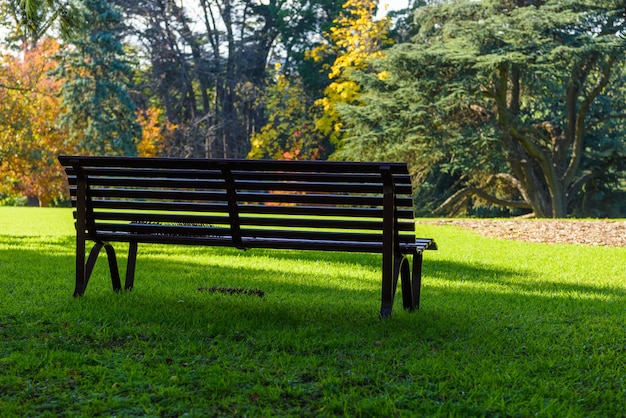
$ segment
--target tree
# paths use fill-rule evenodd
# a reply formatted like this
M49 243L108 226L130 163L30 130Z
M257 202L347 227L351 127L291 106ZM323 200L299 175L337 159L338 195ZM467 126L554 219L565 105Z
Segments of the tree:
M538 217L564 217L570 213L573 204L592 182L617 185L625 178L618 174L626 156L624 124L615 122L625 118L623 93L626 82L624 67L626 56L624 1L595 2L550 0L538 2L509 1L469 1L437 3L418 9L415 20L413 43L396 46L377 67L378 74L361 75L360 81L364 84L364 107L344 110L355 121L343 156L364 154L371 157L379 152L398 156L405 152L408 157L417 159L412 166L425 178L432 173L444 171L452 177L452 189L440 209L455 213L471 198L497 205L528 210Z
M155 107L151 107L144 111L139 112L138 119L142 129L142 135L141 140L137 145L138 155L144 157L156 157L168 154L167 148L172 141L171 138L174 136L177 126L172 124L165 118L161 109Z
M276 82L266 89L266 96L264 100L267 122L258 133L254 133L251 138L251 150L247 158L258 159L264 158L277 159L303 159L308 160L325 159L330 148L325 139L315 127L314 121L310 115L309 110L311 104L306 99L306 93L300 80L293 76L289 79L279 70L281 66L277 65L276 76Z
M19 40L20 43L31 42L35 43L39 40L57 23L61 34L65 37L70 37L80 25L80 19L75 0L4 0L0 2L0 10L4 19L5 24L10 21L12 22L7 25L10 33L9 38L13 40Z
M74 38L71 43L71 47L65 48L60 58L59 76L65 79L62 91L63 100L62 105L64 112L59 120L68 129L70 138L78 143L81 151L88 154L133 155L137 154L136 145L141 137L141 129L135 113L135 106L128 93L131 83L131 67L126 58L119 32L121 14L105 0L84 0L82 11L85 23L82 35Z
M75 152L75 146L68 140L67 133L55 124L60 111L60 100L58 95L62 81L54 78L48 73L56 67L55 55L59 52L59 43L51 39L43 39L35 47L22 51L21 55L3 54L0 64L0 150L0 194L12 196L26 196L32 202L37 202L42 206L47 206L56 199L66 198L66 188L62 169L56 159L58 154Z
M387 36L390 25L389 19L374 20L377 2L373 0L347 0L343 6L344 10L334 22L334 26L326 34L327 41L310 51L309 57L317 61L322 60L329 55L335 56L334 62L328 66L328 78L333 81L325 88L324 97L315 102L321 110L321 115L316 122L317 128L324 134L330 137L332 143L338 144L343 135L343 124L337 106L341 104L350 104L356 102L359 96L359 87L355 81L349 78L349 71L367 69L369 61L381 57L383 46L391 42Z
M151 64L141 81L141 90L151 95L150 100L163 107L169 121L178 126L174 140L169 149L172 154L187 156L222 157L244 157L250 150L250 138L253 133L258 133L265 123L264 92L274 62L281 62L285 71L297 71L304 48L310 46L321 23L334 17L340 0L198 0L193 7L171 0L144 0L140 1L116 0L124 9L127 21L133 21L133 27L128 29L129 35L140 41L142 58Z

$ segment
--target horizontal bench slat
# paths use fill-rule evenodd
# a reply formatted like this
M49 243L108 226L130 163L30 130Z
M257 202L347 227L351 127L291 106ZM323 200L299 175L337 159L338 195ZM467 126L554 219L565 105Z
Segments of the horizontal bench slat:
M238 208L240 213L257 213L276 214L293 213L314 215L327 212L333 216L340 216L344 213L348 216L365 216L382 217L382 210L378 201L376 205L369 204L372 202L358 202L366 204L357 206L348 204L343 207L328 206L329 201L318 202L318 199L308 198L309 202L303 202L301 197L295 198L301 202L290 201L287 197L274 198L270 200L266 199L262 201L257 196L256 201L240 202ZM138 210L189 210L187 208L197 207L199 211L215 211L211 208L216 204L207 206L197 199L191 206L184 201L170 200L148 201L146 197L141 197L145 200L132 200L134 195L131 191L126 191L124 196L117 196L102 192L98 196L92 195L98 199L92 199L93 207L103 208L107 207L111 208L126 209L136 208ZM397 215L401 218L413 218L413 211L410 198L400 198L396 199ZM76 193L74 189L71 193L71 205L76 208ZM220 198L206 201L220 202ZM300 202L301 206L289 205ZM357 210L363 211L362 215L357 214ZM332 214L333 210L337 214Z
M233 159L210 159L188 158L149 158L125 157L76 156L59 156L58 158L63 166L79 166L87 170L91 167L97 168L116 167L154 169L156 167L163 169L201 170L206 170L226 168L234 172L238 170L249 171L285 171L323 173L379 173L384 168L393 174L408 174L406 164L395 162L356 162L322 161L251 160Z
M170 223L177 223L182 225L189 224L203 224L228 223L228 214L224 213L220 216L210 216L194 214L161 214L134 212L95 212L88 217L93 220L137 222Z
M264 191L268 192L281 191L344 193L382 194L382 184L364 183L335 183L313 182L308 183L298 182L272 182L248 181L244 182L236 181L235 186L238 191ZM223 180L172 179L168 178L164 179L138 179L89 177L89 186L93 189L107 187L122 189L146 188L206 190L226 190L226 185ZM410 184L396 186L395 191L396 195L411 195L412 189ZM75 178L69 184L75 186Z
M242 237L243 246L249 248L282 249L316 250L323 251L342 251L372 253L380 253L382 249L382 242L362 242L310 240L304 239L256 238ZM208 246L232 246L232 236L206 236L202 237L194 236L185 237L148 234L147 235L122 233L103 233L98 237L105 241L118 242L133 242ZM401 251L409 252L415 249L420 250L437 248L427 244L433 241L413 243L400 243Z
M125 178L129 177L144 178L152 178L189 179L206 180L223 179L223 172L218 169L206 169L202 170L151 168L152 169L130 167L106 168L83 167L84 173L90 177L112 177ZM75 177L76 173L72 166L65 169L68 177Z
M256 171L252 172L244 171L237 171L232 173L233 177L236 181L265 181L269 182L276 181L307 182L342 183L353 183L357 184L366 183L381 183L381 173L377 172L373 174L360 173L303 173L299 171L289 172L282 171L278 172L270 171ZM393 176L395 185L411 184L411 179L409 175L397 174Z
M383 189L382 183L375 184L369 183L340 183L306 182L278 182L244 181L235 181L235 186L238 192L245 191L286 191L309 192L340 193L352 193L375 194L381 194ZM403 192L406 193L406 188Z
M346 241L331 241L300 239L258 238L242 237L242 243L244 248L289 249L331 251L335 251L339 250L353 252L380 253L382 249L382 243L378 242ZM231 236L191 236L187 237L147 234L149 235L121 233L103 233L99 236L103 241L122 242L135 242L165 244L209 246L226 246L231 247L233 244Z
M360 242L379 243L382 245L382 232L361 233L355 232L333 232L310 230L296 230L292 229L288 230L270 229L253 229L241 228L241 234L242 238L259 239L269 239L280 238L286 240L303 240L320 241L340 243Z
M147 211L161 211L184 212L201 212L205 213L228 212L228 205L224 202L211 203L185 202L142 201L124 200L92 200L92 208L97 209L124 210ZM72 204L75 208L75 203Z
M237 208L240 214L278 215L296 215L303 216L307 215L314 216L322 214L329 216L356 217L382 218L384 210L380 207L345 207L323 206L312 205L308 206L290 206L245 204ZM396 212L399 219L413 219L413 209L399 209Z
M282 171L278 172L270 171L236 171L231 173L235 181L252 181L275 182L285 181L294 182L357 183L381 183L380 171L373 174L361 173L321 173L317 172L305 173L298 171L290 172ZM208 180L218 180L224 178L223 172L219 170L159 169L113 168L84 168L85 174L92 178L96 177L153 179ZM395 174L393 177L395 185L411 185L411 180L409 174ZM65 170L71 182L75 182L76 172L70 167Z
M99 234L116 233L123 233L145 235L166 235L182 237L191 236L201 236L222 237L230 234L230 229L211 225L201 226L169 225L144 223L111 223L95 222L95 228Z
M89 185L92 189L95 186L101 187L140 188L183 189L197 189L226 190L226 185L223 179L204 180L192 179L174 179L166 178L162 179L148 178L125 178L97 177L89 177Z
M348 219L338 219L326 217L303 218L293 217L285 218L251 217L243 216L239 218L241 227L289 227L319 229L332 229L382 231L382 220L356 220L352 217ZM194 214L161 214L134 212L105 212L97 211L89 215L89 219L96 221L116 221L132 223L169 224L177 224L181 226L199 224L204 225L229 223L228 213L221 213L221 216L210 216ZM398 231L414 231L414 223L410 222L398 222Z
M91 197L113 199L111 198L126 199L150 199L159 200L182 201L226 201L226 192L202 192L174 190L135 189L92 188L89 192Z
M96 221L94 227L98 235L110 233L123 233L145 235L163 235L183 237L192 236L225 236L230 235L230 230L227 225L211 224L196 225L192 224L184 224L178 225L163 223L138 222L128 223L115 223ZM240 230L241 237L256 238L310 239L314 240L355 242L353 241L376 242L382 242L382 231L366 229L354 229L347 231L341 227L336 230L329 230L324 228L294 229L259 229L244 225Z
M238 213L243 214L274 215L281 215L318 216L322 213L327 216L348 217L360 217L371 218L382 217L383 211L381 207L355 207L309 206L280 206L247 204L238 207ZM92 200L91 208L97 209L151 211L192 212L204 213L227 212L229 206L225 203L215 203L211 204L194 202L170 202L119 200ZM413 214L411 209L397 210L398 218L410 220ZM76 207L76 203L74 199L71 206Z
M130 240L135 233L139 236L165 236L176 237L183 240L189 237L226 237L230 235L230 229L215 227L173 226L149 224L130 224L96 223L96 229L100 235L105 235L109 233L126 233L131 235ZM297 240L304 239L340 242L353 242L357 241L370 242L382 242L380 233L376 234L372 233L326 232L287 230L257 229L251 229L241 228L241 236L252 239L271 238L281 238L287 240Z
M378 206L382 206L384 197L380 196L341 195L331 194L304 194L258 193L245 192L236 194L239 202L251 202L260 203L264 202L285 203L283 204L294 203L296 204L333 205L362 206L367 207ZM412 199L399 197L395 200L397 205L402 206L408 206L412 204Z
M359 195L321 194L262 193L249 192L237 193L237 200L244 206L250 202L259 203L280 203L287 204L292 203L301 204L361 206L365 207L382 206L383 202L382 196ZM226 192L208 192L184 190L127 189L99 188L92 188L89 192L91 197L109 199L146 199L176 201L227 201ZM395 201L398 206L410 207L413 199L397 197Z
M359 230L375 230L382 231L383 225L382 220L370 220L360 221L352 219L330 219L326 217L322 219L318 217L312 218L284 218L280 219L274 218L258 218L240 217L239 222L242 227L256 226L275 227L290 227L316 229L336 229ZM414 225L407 223L399 223L399 230L414 231Z
M347 183L301 182L289 182L285 181L275 182L247 181L235 181L235 188L239 191L286 191L309 192L344 193L380 194L383 187L382 183ZM142 179L91 177L88 184L92 189L106 187L118 188L122 189L130 188L188 189L195 190L226 190L226 183L222 180L171 179ZM404 185L396 188L396 194L411 194L411 185Z

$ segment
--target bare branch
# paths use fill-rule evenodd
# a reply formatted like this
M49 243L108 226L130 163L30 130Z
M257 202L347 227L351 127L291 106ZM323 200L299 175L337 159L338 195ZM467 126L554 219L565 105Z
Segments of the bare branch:
M481 189L477 188L474 191L477 196L489 202L499 206L513 207L514 208L530 209L532 208L529 203L525 202L525 201L501 199L494 196Z

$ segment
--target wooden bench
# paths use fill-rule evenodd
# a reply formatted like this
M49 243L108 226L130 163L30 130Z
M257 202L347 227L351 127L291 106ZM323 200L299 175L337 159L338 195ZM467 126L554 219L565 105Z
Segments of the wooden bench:
M291 161L68 156L59 156L59 161L66 168L76 223L76 279L75 296L83 295L100 250L105 247L114 291L121 290L121 284L113 242L130 243L124 289L133 288L138 243L154 243L235 247L241 249L263 248L378 253L382 254L382 304L380 314L384 318L391 314L398 276L401 280L404 309L415 309L419 307L421 281L422 251L437 248L433 239L415 239L411 179L404 163L369 163L314 161ZM85 263L87 240L95 242ZM408 257L412 255L412 269Z

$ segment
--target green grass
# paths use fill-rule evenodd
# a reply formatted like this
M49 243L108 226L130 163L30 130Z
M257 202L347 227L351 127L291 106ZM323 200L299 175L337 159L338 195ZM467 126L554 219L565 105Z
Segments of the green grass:
M0 416L534 416L611 417L626 415L626 248L597 248L572 245L545 245L488 239L451 226L419 225L419 235L436 237L440 250L425 253L421 311L410 313L403 311L399 294L392 319L378 320L380 293L380 256L364 254L272 251L241 252L234 249L140 245L135 290L118 294L112 292L104 251L84 297L73 299L74 233L70 209L11 208L0 207ZM231 295L198 291L211 285L262 290L266 296ZM123 266L126 246L119 244L118 255Z

